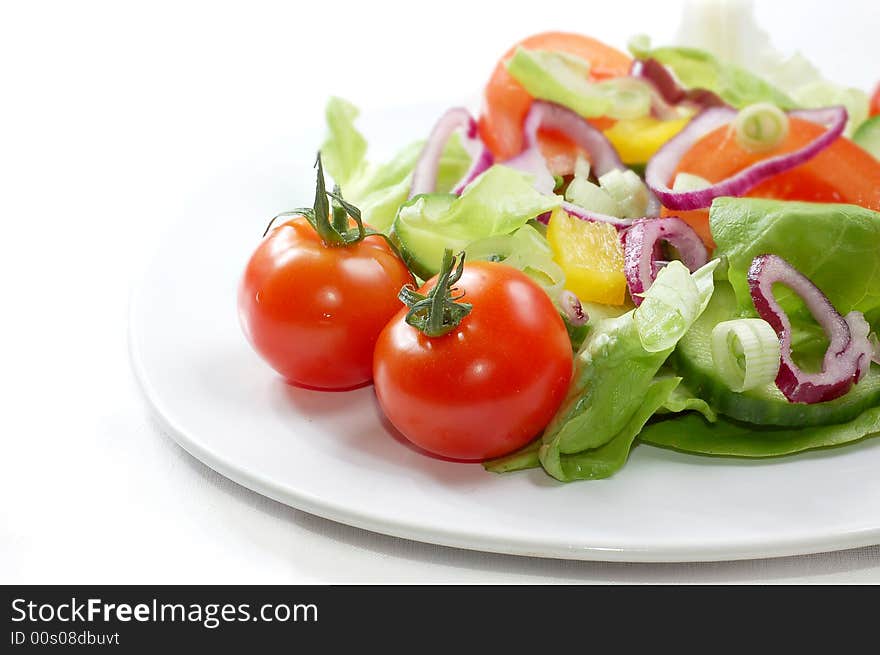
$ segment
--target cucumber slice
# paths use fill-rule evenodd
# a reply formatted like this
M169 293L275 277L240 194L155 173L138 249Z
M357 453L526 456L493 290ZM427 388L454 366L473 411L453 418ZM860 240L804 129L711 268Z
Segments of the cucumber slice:
M735 294L729 284L716 281L716 287L709 305L703 314L680 341L671 359L675 369L695 395L703 399L719 413L734 419L752 424L786 426L807 426L843 423L853 419L867 409L880 403L880 369L872 367L867 375L845 395L832 401L814 404L790 403L773 383L759 388L739 393L728 388L717 372L711 353L711 336L713 327L720 322L738 317Z
M853 137L854 142L872 155L876 159L880 160L880 114L865 121L856 131Z
M433 276L440 268L445 248L450 248L456 253L462 250L470 243L471 239L464 235L457 235L453 233L454 226L439 223L438 219L446 215L457 196L449 194L427 194L416 197L402 205L393 223L389 236L396 243L405 262L412 272L421 279L426 280Z
M496 165L487 170L466 188L461 195L432 193L417 196L400 207L389 234L397 243L407 264L416 275L423 279L428 279L439 271L445 248L458 252L474 241L494 236L510 234L523 226L530 220L557 207L560 201L556 196L542 194L534 188L532 176L509 167Z

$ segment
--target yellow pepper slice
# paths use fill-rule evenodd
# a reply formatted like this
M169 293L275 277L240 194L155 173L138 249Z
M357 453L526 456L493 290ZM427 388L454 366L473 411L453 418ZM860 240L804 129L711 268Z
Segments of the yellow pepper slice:
M616 229L612 224L586 221L571 216L560 208L556 208L551 215L547 232L547 238L553 253L553 258L565 272L565 287L584 301L613 305L622 305L626 298L626 281L624 273L624 252Z
M648 116L638 118L618 121L610 128L604 131L605 136L611 141L625 164L645 164L657 151L661 146L683 129L691 118L686 118L664 121Z

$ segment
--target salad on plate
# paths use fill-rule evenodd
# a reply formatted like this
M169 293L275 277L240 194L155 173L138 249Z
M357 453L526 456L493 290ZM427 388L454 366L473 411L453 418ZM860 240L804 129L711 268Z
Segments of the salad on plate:
M356 127L357 109L342 98L330 98L326 110L328 133L317 157L315 193L310 205L275 216L247 265L239 288L239 314L245 334L258 353L291 384L326 391L343 391L371 384L389 425L427 455L482 464L497 473L540 467L559 481L606 478L623 467L635 445L668 448L697 455L752 458L775 457L852 443L880 433L880 239L880 97L824 79L804 57L779 55L746 12L750 48L706 37L696 43L656 46L645 35L632 38L625 52L586 35L552 31L526 37L503 54L491 74L478 112L455 106L438 117L432 131L383 164L368 160L366 140ZM721 17L704 7L703 23L720 28Z

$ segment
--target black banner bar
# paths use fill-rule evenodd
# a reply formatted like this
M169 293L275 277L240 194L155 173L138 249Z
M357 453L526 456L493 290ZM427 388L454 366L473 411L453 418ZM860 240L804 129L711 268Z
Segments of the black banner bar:
M617 650L644 636L654 643L681 646L690 641L708 638L707 649L721 638L727 648L738 642L748 647L752 635L762 633L760 653L776 639L789 648L807 634L815 647L821 627L832 627L836 613L846 622L845 642L855 638L859 628L874 627L876 587L865 604L853 603L851 587L711 587L707 586L461 587L375 587L125 587L119 586L45 587L0 587L6 631L0 638L0 652L60 652L72 649L98 649L119 652L182 652L189 647L205 653L210 648L246 653L267 651L256 646L313 647L306 652L339 652L353 642L411 652L449 648L471 652L479 641L499 651L502 646L515 646L515 652L532 643L543 653L595 652L601 643Z

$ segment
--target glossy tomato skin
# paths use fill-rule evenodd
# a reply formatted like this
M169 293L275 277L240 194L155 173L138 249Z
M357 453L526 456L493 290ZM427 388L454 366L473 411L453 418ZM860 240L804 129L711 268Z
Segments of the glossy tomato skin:
M873 95L871 100L870 109L870 116L880 115L880 82L876 87Z
M406 310L401 310L382 332L377 343L374 364L374 385L379 402L388 419L406 438L430 453L458 460L483 460L507 454L529 443L548 424L565 397L572 376L573 358L570 342L561 317L544 291L520 271L499 263L467 262L462 278L455 286L474 307L456 329L441 337L431 338L405 323ZM419 290L424 293L436 283L436 277Z
M238 302L240 320L245 334L260 356L290 383L315 389L340 390L364 385L371 380L373 351L377 337L387 322L402 306L396 295L402 287L413 282L412 275L381 237L371 236L356 244L345 247L326 247L308 221L300 217L278 226L260 243L247 265L239 287Z

